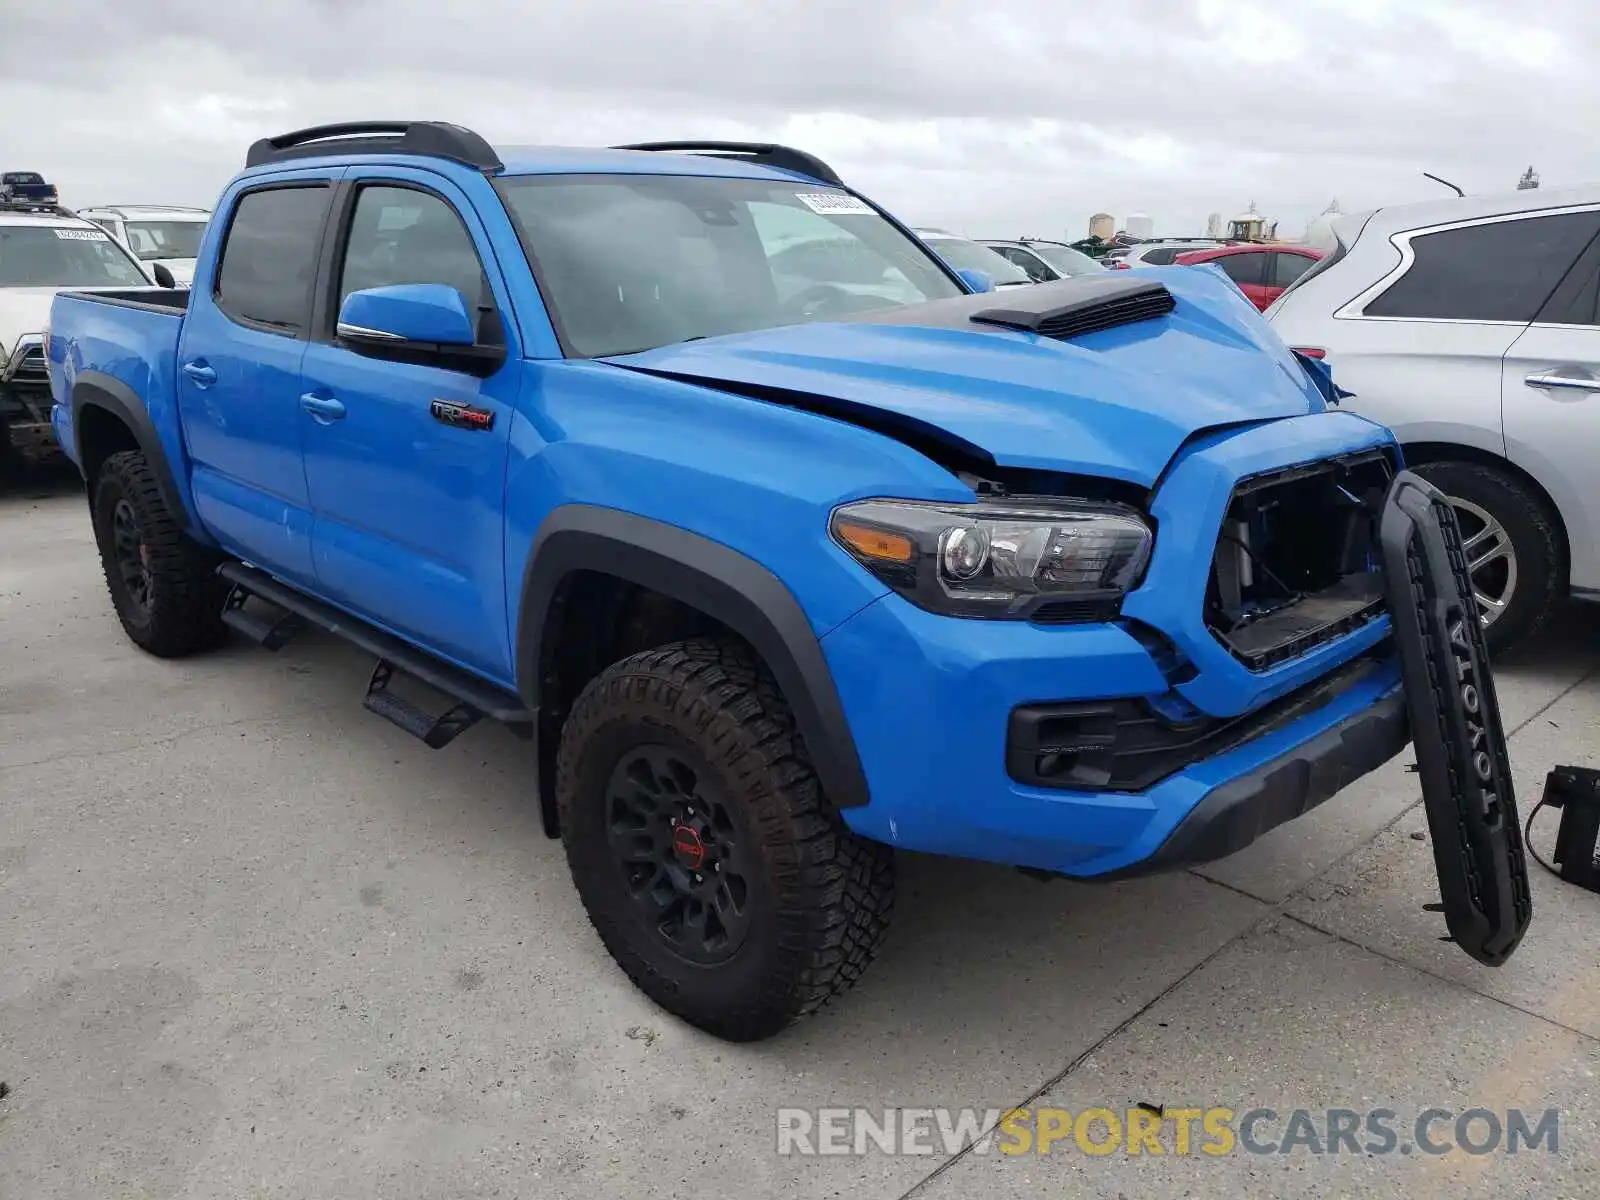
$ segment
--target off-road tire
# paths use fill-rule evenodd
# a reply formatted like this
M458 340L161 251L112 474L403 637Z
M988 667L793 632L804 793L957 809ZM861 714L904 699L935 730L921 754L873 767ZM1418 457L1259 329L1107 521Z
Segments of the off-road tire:
M1559 521L1543 498L1511 473L1477 463L1446 460L1419 464L1411 469L1453 499L1461 499L1488 512L1507 530L1517 562L1517 580L1506 608L1485 630L1490 652L1497 656L1532 635L1555 613L1567 591L1567 563Z
M188 536L164 501L155 476L142 452L126 451L110 455L102 465L92 485L92 521L108 589L125 632L136 645L159 658L183 657L218 645L227 633L220 616L227 586L214 575L220 557ZM120 502L127 502L148 555L149 602L141 605L118 567L113 529L114 515Z
M607 668L584 689L564 724L558 755L557 796L562 838L575 887L605 947L638 987L664 1009L714 1035L734 1042L769 1037L853 986L876 954L887 930L893 902L894 864L891 848L852 835L823 794L784 697L750 652L731 640L693 640L641 652ZM608 780L631 749L645 744L685 748L703 762L742 823L756 864L749 931L729 960L708 966L681 957L631 898L622 862L608 842Z

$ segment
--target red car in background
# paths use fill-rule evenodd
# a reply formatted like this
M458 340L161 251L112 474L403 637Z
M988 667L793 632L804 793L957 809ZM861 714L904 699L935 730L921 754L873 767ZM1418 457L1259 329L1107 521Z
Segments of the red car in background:
M1178 265L1215 264L1234 281L1259 310L1265 310L1281 293L1324 255L1323 251L1308 246L1242 244L1185 252L1173 260Z

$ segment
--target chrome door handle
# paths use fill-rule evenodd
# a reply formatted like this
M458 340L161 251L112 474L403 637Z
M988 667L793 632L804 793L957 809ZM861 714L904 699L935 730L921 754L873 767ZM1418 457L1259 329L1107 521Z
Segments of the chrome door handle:
M346 408L342 402L334 398L321 395L309 391L301 396L300 403L303 410L309 413L320 422L325 423L343 418L346 414Z
M201 359L185 362L180 370L198 386L203 388L214 384L217 379L217 372Z
M1569 390L1589 392L1600 392L1600 378L1580 377L1546 373L1534 373L1525 377L1526 384L1531 387Z

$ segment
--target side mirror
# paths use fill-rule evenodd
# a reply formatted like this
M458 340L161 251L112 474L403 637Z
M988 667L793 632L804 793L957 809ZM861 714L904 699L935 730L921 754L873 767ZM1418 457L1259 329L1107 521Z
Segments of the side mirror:
M984 272L968 268L957 269L956 273L973 293L988 293L995 291L995 285L991 276Z
M172 289L176 287L176 279L168 267L161 263L155 263L152 268L152 275L157 285L166 289Z
M431 283L394 285L357 290L344 297L334 329L339 342L349 349L367 356L441 366L483 376L491 374L506 360L503 346L478 346L473 315L461 293L452 286Z
M356 345L392 342L424 343L436 346L471 346L475 340L473 322L462 296L455 288L437 284L403 284L354 291L345 297L337 319L336 334L340 339Z

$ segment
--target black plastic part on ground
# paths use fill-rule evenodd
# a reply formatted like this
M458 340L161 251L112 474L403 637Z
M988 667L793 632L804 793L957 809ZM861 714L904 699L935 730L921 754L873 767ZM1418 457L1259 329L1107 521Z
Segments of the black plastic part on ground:
M1531 896L1506 744L1483 633L1468 577L1455 514L1444 494L1412 472L1403 471L1393 481L1381 516L1380 533L1389 605L1402 668L1416 756L1446 922L1453 940L1472 958L1495 967L1508 960L1531 922Z

